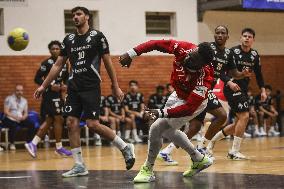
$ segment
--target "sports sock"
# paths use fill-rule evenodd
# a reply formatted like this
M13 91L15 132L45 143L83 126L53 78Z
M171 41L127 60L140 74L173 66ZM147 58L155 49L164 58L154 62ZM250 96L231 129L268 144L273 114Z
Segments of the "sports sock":
M81 166L84 162L83 163L82 151L81 147L76 147L78 148L71 149L72 154L73 158L74 159L76 164L81 164Z
M36 145L41 141L41 138L38 136L36 134L32 141L33 144Z
M62 144L62 142L58 142L57 144L56 142L56 148L57 150L63 147Z
M112 141L114 146L116 146L120 151L124 149L127 145L120 137L116 136L115 137L113 141Z
M242 138L235 136L234 137L233 143L231 151L234 152L239 152L240 151L240 147L242 140Z

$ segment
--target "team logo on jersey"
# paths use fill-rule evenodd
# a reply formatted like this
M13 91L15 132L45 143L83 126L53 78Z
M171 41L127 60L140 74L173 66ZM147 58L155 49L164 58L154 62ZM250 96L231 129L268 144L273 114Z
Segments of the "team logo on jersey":
M89 35L86 39L86 41L88 44L91 40L91 37Z
M46 72L46 66L42 65L40 68L40 70L44 72L45 70Z
M70 41L74 39L75 35L76 34L70 34L68 37L68 38Z
M254 56L257 56L257 52L253 50L252 52L251 50L251 54Z
M214 44L211 44L211 48L214 50L216 50L216 48Z
M55 62L51 59L50 58L47 62L50 64L53 64Z
M227 54L224 54L224 58L227 59L228 58Z
M240 54L240 49L234 49L234 51L236 54Z
M225 51L226 54L229 54L230 52L230 50L226 48Z
M64 43L61 43L61 49L65 49L65 47Z
M239 55L240 60L242 57L242 55Z
M254 56L252 56L250 57L253 62L255 58L254 57Z
M72 107L70 106L65 106L65 112L66 112L68 113L72 111Z
M98 34L97 33L95 30L94 31L93 29L90 33L91 38L92 37Z

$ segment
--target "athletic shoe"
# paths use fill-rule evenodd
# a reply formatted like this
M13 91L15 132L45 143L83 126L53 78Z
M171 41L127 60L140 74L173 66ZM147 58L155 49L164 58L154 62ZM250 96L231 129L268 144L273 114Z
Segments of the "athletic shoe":
M132 139L130 138L128 138L124 140L126 143L131 143L131 144L136 142Z
M71 177L84 176L89 174L89 173L84 164L79 164L75 163L75 164L71 170L66 172L62 174L62 177L69 178L67 177Z
M127 146L122 150L121 151L124 157L126 165L126 169L128 170L132 168L135 163L135 158L134 145L132 144L127 144Z
M256 137L262 136L261 135L258 129L255 130L253 135Z
M267 133L265 132L263 127L261 127L260 130L259 134L260 132L260 136L267 136Z
M35 145L31 142L27 143L25 143L25 147L29 153L33 158L36 158L37 146Z
M17 150L16 149L15 145L14 144L10 144L9 149L13 151Z
M246 156L239 152L229 152L227 156L229 159L234 160L238 160L236 161L243 160L248 160L248 158Z
M134 138L134 142L137 143L142 143L143 142L142 139L138 138L140 137L135 137L137 138Z
M155 180L155 178L154 174L152 170L150 170L150 168L145 165L144 165L142 166L141 166L140 170L136 177L135 177L133 181L135 182L133 183L147 183L151 182Z
M55 153L62 156L72 156L72 152L68 150L63 147L59 148L61 149L57 149L56 148Z
M192 161L192 164L190 168L183 173L183 176L186 177L191 177L203 170L207 168L213 164L213 162L208 156L204 155L203 159L199 162L196 162Z
M101 139L96 139L95 141L95 145L98 146L102 146L102 144Z
M271 127L268 133L268 136L279 136L280 134L280 132L278 132L273 128L275 127Z
M0 145L0 152L4 151L4 147L3 149Z
M247 138L251 138L252 136L252 135L246 132L244 132L244 137Z
M165 163L167 164L165 165L174 166L178 165L178 162L172 159L171 155L167 153L158 152L160 153L157 155L157 159L164 162Z
M204 155L206 155L213 161L216 159L213 157L213 153L212 150L210 150L205 147L201 148L197 148L198 151Z

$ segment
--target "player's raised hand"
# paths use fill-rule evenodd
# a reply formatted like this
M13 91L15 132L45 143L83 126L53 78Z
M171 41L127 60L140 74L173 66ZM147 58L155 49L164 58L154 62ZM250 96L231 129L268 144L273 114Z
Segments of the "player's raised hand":
M39 99L45 90L46 89L42 86L39 87L39 89L38 87L34 93L34 98Z
M120 56L119 57L119 61L122 67L126 67L129 68L131 64L132 60L128 53L125 53Z

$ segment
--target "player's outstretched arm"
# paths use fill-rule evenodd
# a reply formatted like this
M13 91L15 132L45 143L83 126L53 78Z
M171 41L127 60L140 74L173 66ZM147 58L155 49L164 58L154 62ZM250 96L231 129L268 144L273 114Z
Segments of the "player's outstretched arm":
M103 61L109 77L111 79L112 85L112 89L113 95L114 95L121 101L123 100L124 94L120 88L118 83L116 73L113 67L113 65L109 54L104 54L102 57Z
M54 64L51 69L49 73L44 81L40 87L35 91L34 96L36 99L40 98L40 97L45 90L56 77L58 76L64 65L66 63L67 57L59 56Z

